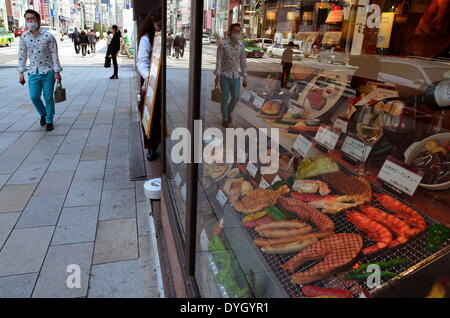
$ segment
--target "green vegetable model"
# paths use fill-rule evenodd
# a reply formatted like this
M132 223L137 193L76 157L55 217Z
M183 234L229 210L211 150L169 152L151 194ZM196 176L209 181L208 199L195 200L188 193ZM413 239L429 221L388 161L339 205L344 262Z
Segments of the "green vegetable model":
M327 173L336 172L340 170L338 165L331 158L323 156L318 157L311 157L303 160L298 167L295 177L299 179L305 179Z
M374 274L375 273L370 272L368 273L355 273L344 277L344 279L349 281L352 280L367 280L370 276ZM398 274L388 271L382 271L381 270L380 275L382 278L392 278L398 276Z
M276 221L282 221L287 220L289 219L289 215L284 211L276 206L268 206L266 209L266 211L268 211L271 217Z
M440 245L450 238L450 228L442 224L437 224L432 226L429 230L427 243L426 250L433 252L437 250Z
M377 265L381 268L387 268L399 265L406 265L410 263L411 261L407 259L401 258L397 259L394 259L389 261L383 262L374 263L364 264L360 265L355 271L356 274L364 272L362 271L366 269L367 269L369 265L373 265L371 264Z

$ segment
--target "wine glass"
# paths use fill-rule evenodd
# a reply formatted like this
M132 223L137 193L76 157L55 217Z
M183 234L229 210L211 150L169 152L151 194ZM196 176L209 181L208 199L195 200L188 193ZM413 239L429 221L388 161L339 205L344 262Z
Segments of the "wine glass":
M371 105L364 105L359 111L357 115L356 128L357 135L364 144L360 161L359 167L353 171L361 175L367 175L368 173L365 169L365 161L369 147L373 147L376 143L383 135L384 117L384 113L382 108L377 108Z

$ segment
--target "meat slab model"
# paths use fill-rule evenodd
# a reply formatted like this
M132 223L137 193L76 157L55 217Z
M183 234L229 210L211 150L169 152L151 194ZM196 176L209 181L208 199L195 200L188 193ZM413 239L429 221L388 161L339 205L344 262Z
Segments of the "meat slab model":
M320 241L308 247L294 256L281 267L285 270L294 273L297 268L308 261L322 259L322 261L305 271L296 273L291 275L292 282L299 284L305 284L325 278L341 267L349 263L356 258L360 252L363 245L363 240L360 234L345 233L340 234L335 234Z

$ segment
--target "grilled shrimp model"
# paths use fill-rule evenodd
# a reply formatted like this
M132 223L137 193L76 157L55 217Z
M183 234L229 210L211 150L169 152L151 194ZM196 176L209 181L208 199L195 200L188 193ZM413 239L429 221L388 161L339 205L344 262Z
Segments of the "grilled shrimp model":
M396 214L396 216L404 221L409 225L413 227L410 233L411 236L416 235L426 229L426 223L423 217L417 212L411 208L402 203L396 199L386 194L374 194L378 202L384 207L392 212Z
M391 243L392 239L392 235L390 231L385 227L377 222L374 221L363 214L359 212L351 211L346 211L347 219L357 228L361 231L365 232L368 236L369 240L377 242L377 243L368 247L362 250L365 255L372 254L381 250L387 247Z

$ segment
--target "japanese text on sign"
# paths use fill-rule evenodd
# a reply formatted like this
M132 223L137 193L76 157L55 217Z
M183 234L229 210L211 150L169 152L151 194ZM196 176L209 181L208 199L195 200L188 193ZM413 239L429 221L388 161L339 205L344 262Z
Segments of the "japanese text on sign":
M258 96L255 96L253 103L254 106L258 109L260 109L263 105L264 103L264 99Z
M254 177L256 176L258 169L259 168L254 165L254 164L250 162L250 164L249 162L246 168L250 175Z
M330 151L334 150L335 147L339 138L339 134L336 133L331 130L328 126L322 125L321 125L317 132L315 136L316 141L324 146Z
M372 149L373 148L369 146L347 135L342 146L341 151L345 153L358 160L365 161L367 160L369 154ZM363 156L363 152L364 154L364 159Z
M221 207L223 208L225 204L227 201L227 199L225 195L222 190L220 190L217 192L216 199Z
M407 194L412 196L417 188L422 178L423 177L409 170L404 168L397 164L389 160L386 160L383 165L378 175L378 178L393 186L399 190Z
M293 149L299 154L303 157L306 157L308 153L312 146L312 142L307 139L307 138L300 134L297 138L293 146Z

